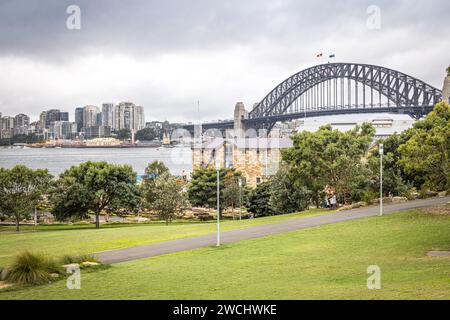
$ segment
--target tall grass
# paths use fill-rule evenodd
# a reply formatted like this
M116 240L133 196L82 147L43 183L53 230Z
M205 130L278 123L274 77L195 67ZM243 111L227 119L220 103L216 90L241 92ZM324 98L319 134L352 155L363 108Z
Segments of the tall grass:
M59 273L60 269L56 263L51 259L40 253L34 253L27 251L25 251L17 255L12 265L8 269L6 280L13 283L22 285L25 284L41 284L49 282L51 279L51 273Z

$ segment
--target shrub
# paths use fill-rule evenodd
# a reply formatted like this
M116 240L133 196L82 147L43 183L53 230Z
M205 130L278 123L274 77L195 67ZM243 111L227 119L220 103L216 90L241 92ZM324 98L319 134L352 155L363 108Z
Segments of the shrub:
M371 191L366 190L366 191L363 192L361 199L364 202L368 204L371 204L373 200L379 198L379 194L376 193Z
M5 280L18 284L42 284L51 281L51 273L59 273L60 270L55 262L44 255L39 253L33 253L26 251L17 255L12 265L8 270L8 273Z
M62 262L64 265L69 264L80 264L84 262L99 262L98 259L91 255L73 256L72 256L67 255L62 258Z

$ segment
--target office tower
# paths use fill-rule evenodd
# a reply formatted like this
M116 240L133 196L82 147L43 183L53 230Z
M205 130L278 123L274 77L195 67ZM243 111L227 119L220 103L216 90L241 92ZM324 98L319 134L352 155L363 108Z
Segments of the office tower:
M62 112L58 109L53 109L45 111L44 111L40 114L40 118L41 126L44 128L49 129L52 123L56 121L69 121L69 113L67 112Z
M27 134L30 123L30 117L27 115L23 114L19 114L14 117L14 134Z
M56 121L54 122L53 122L50 128L51 135L56 139L71 139L75 137L77 133L77 125L75 122L61 121Z
M83 108L83 127L84 129L98 125L97 124L97 116L100 111L98 107L92 105L88 105Z
M115 129L118 130L127 129L135 132L144 128L145 126L145 119L143 107L137 106L130 102L122 102L117 104L115 108Z
M75 122L77 126L77 132L81 132L84 126L83 121L84 108L82 107L77 107L75 110Z
M103 104L102 105L102 122L101 124L106 127L110 127L113 131L115 127L115 114L114 110L115 106L113 103L105 103Z

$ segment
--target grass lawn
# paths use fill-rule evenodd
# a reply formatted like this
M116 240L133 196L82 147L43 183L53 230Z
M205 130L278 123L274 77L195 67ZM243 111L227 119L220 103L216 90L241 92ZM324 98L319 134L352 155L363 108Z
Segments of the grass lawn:
M374 217L329 225L229 244L219 248L212 247L117 264L106 270L93 273L82 273L81 290L67 290L64 280L43 286L28 288L0 293L0 299L342 299L450 299L450 257L434 258L424 256L428 250L450 250L450 215L427 215L418 210L412 210L382 217ZM369 265L377 265L381 268L382 290L368 290L366 284L368 275L366 271Z
M26 250L43 252L56 258L65 255L79 255L108 250L117 249L187 237L200 235L215 232L216 228L215 221L209 222L190 222L182 221L172 223L167 226L162 222L158 222L139 224L103 224L99 230L93 228L93 225L82 224L78 225L47 225L35 227L29 226L22 227L23 233L14 233L14 227L3 227L0 231L0 266L5 266L12 261L14 255L21 251ZM328 210L312 210L307 212L259 218L239 221L227 220L222 222L222 231L247 227L255 225L287 220L302 217L332 213Z

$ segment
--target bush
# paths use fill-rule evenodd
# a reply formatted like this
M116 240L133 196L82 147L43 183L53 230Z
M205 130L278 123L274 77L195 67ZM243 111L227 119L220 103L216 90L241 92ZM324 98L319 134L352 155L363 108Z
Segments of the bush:
M72 256L67 255L62 258L62 262L64 265L69 264L80 264L84 262L99 262L98 259L91 255L73 256Z
M379 198L379 194L371 191L366 190L366 191L363 192L361 199L364 202L368 204L371 204L373 200Z
M5 280L18 284L41 284L49 282L51 279L51 273L60 273L60 269L54 261L42 254L26 251L17 255L12 265L8 270L8 273Z

